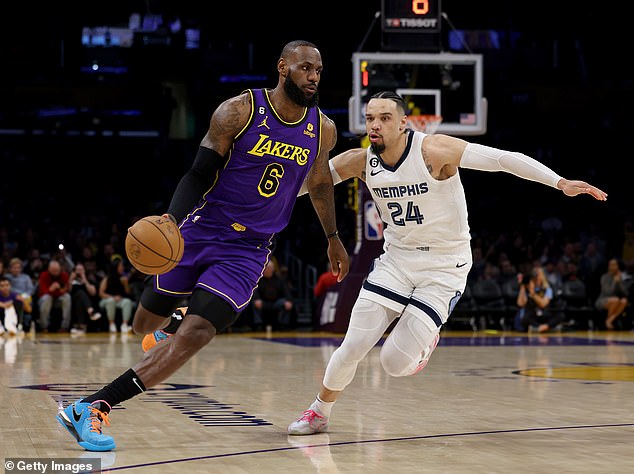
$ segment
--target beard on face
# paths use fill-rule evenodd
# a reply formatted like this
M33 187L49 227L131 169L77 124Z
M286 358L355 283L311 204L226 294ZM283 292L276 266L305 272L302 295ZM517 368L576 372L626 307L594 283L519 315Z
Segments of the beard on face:
M384 143L371 143L371 146L370 144L372 151L376 154L380 154L384 152L386 147Z
M306 96L302 89L293 82L289 74L286 78L284 82L284 90L291 100L297 104L303 107L313 107L318 105L319 101L319 96L318 91L310 98Z

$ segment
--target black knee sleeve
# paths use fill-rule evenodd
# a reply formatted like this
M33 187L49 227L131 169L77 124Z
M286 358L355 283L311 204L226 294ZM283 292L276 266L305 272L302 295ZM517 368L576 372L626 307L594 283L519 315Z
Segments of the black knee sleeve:
M187 313L199 315L212 323L218 334L235 322L239 314L226 300L214 294L204 290L199 289L195 289L190 299Z
M157 293L153 290L152 281L153 276L148 276L145 281L145 285L140 298L141 305L147 310L157 315L165 317L170 317L178 306L181 306L183 299Z

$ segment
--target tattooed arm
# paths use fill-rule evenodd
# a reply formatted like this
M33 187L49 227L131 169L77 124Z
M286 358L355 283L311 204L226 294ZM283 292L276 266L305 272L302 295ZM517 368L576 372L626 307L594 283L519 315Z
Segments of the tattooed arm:
M235 137L247 122L251 109L249 93L245 93L227 100L218 107L211 117L209 128L202 140L192 166L181 179L172 197L167 213L178 223L190 212L216 180L219 172L224 166L226 162L226 157Z
M335 209L334 192L334 186L329 165L329 154L336 144L337 132L334 122L322 114L322 127L320 152L307 176L307 183L311 201L320 221L328 240L328 255L333 273L338 275L338 281L343 281L349 270L349 257L338 235Z

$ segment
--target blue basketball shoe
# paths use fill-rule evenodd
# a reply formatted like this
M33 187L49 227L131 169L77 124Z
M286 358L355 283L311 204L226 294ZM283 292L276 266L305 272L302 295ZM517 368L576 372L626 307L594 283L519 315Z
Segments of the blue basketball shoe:
M71 434L77 441L80 446L89 451L108 451L113 450L116 446L112 437L108 435L103 435L101 426L103 422L108 427L110 424L108 414L101 411L91 404L78 401L61 410L60 410L56 418Z
M163 341L172 336L173 335L167 333L162 330L157 330L152 333L146 334L142 340L142 348L144 352L147 352L157 344Z

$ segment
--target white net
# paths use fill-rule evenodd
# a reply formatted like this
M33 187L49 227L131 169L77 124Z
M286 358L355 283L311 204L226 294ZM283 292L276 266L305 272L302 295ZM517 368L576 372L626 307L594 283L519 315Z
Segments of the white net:
M426 114L422 114L420 115L409 115L407 121L408 125L411 129L424 132L428 134L434 134L442 121L442 116L438 115Z

